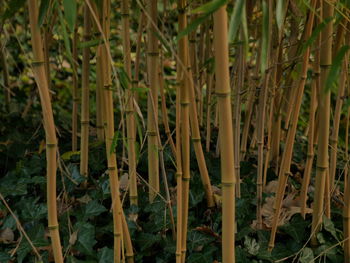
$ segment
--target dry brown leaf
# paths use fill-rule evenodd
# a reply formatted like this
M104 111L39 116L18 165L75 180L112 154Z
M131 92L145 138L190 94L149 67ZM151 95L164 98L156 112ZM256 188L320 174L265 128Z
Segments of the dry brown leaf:
M0 243L8 244L13 242L14 240L14 232L9 228L5 228L1 230L0 231Z
M87 195L82 196L81 198L77 198L76 200L81 203L86 204L88 203L92 200L90 196L86 194Z
M120 190L125 191L128 189L129 183L129 175L126 173L125 173L120 177L119 182Z
M69 244L73 246L76 242L77 241L77 237L78 231L74 231L70 236L69 240Z

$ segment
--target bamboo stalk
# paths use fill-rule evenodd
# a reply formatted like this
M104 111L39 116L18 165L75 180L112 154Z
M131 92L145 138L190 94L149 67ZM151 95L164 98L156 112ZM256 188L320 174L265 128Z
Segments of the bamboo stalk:
M188 218L189 187L190 173L190 140L189 142L190 135L189 112L190 96L189 92L190 86L189 87L190 80L188 74L187 67L190 65L188 53L188 37L185 36L178 41L178 50L179 58L177 70L178 70L178 74L177 78L180 86L181 122L180 121L181 136L182 176L182 184L181 188L182 192L182 197L181 232L181 262L184 263L186 259L187 228ZM186 0L179 0L178 3L179 16L178 14L179 32L180 32L186 28L187 24L187 18L185 12Z
M236 181L234 167L233 131L232 128L232 117L230 95L229 64L228 58L227 21L226 5L224 5L217 10L214 14L214 38L215 58L216 92L218 100L219 114L219 131L221 158L222 197L222 261L226 263L231 263L235 262L235 246L234 242L235 230L235 185Z
M72 151L77 151L78 147L77 132L78 134L78 105L79 101L78 88L78 81L79 83L77 69L78 61L77 63L78 57L78 27L76 26L73 34L73 49L72 53L73 63L72 67L73 69L73 88L72 95L73 99L72 112Z
M34 60L32 66L36 82L38 86L42 109L46 140L47 177L47 198L48 220L48 225L54 257L56 263L63 263L62 249L61 247L59 231L59 226L57 216L56 189L56 179L57 163L56 159L57 147L57 142L51 102L49 93L47 76L45 72L43 48L42 39L38 22L38 12L39 10L37 0L28 0L29 15L32 45Z
M315 64L315 71L313 75L312 88L310 107L309 116L309 120L308 143L308 149L307 158L305 166L301 191L300 195L301 199L300 204L301 202L301 215L305 220L306 210L306 205L308 188L310 181L313 162L314 156L314 145L315 123L315 116L317 105L317 80L319 73L317 70L319 67L319 59ZM316 60L317 61L317 57Z
M343 61L339 84L336 101L336 105L334 114L333 119L333 124L332 131L330 139L330 169L329 167L330 173L330 192L333 192L335 188L335 177L337 160L338 142L338 138L340 122L341 112L342 107L344 98L346 83L348 72L347 67L348 69L348 51L345 56ZM347 43L349 43L349 34L347 34ZM341 25L340 28L344 28ZM344 42L341 39L340 42ZM338 50L335 51L338 52Z
M83 52L82 78L82 89L81 122L81 130L80 153L80 174L87 178L88 176L88 163L89 141L89 123L90 119L89 112L89 85L90 63L90 47L84 47ZM84 10L84 27L83 36L84 42L90 41L91 36L91 15L88 7L85 3ZM87 182L85 181L85 187Z
M117 263L121 262L122 225L122 208L119 193L119 185L117 169L116 155L115 150L111 148L114 136L113 96L111 88L112 83L111 78L111 64L108 53L109 53L110 19L110 0L104 0L102 10L102 25L104 42L101 48L101 64L103 76L103 84L104 88L102 100L103 112L105 123L105 137L107 161L110 184L112 203L113 223L114 245L114 262Z
M278 225L282 203L284 195L288 177L290 173L290 169L292 154L295 138L297 125L303 94L307 76L307 72L309 61L310 47L307 47L303 56L302 64L302 68L300 74L300 79L298 80L298 84L294 110L292 115L291 124L288 130L287 134L285 150L284 150L281 163L281 167L279 173L278 182L278 186L276 194L276 198L274 208L275 211L273 219L272 227L269 244L269 252L274 248L275 237ZM314 18L314 12L310 10L305 27L305 34L307 38L310 37L312 30ZM312 0L311 5L313 11L316 6L317 0Z
M349 166L349 161L345 164L344 173L344 200L343 217L343 221L344 241L345 239L344 246L344 262L346 263L350 263L350 191L349 180L348 176ZM346 160L349 160L348 147L349 139L348 141L349 133L349 123L350 111L350 107L348 107L347 112L346 120L345 137L345 154Z
M125 93L126 114L127 132L127 139L128 161L129 167L130 189L129 187L130 204L137 205L138 201L137 187L136 168L135 135L136 135L135 130L134 107L134 93L132 90L132 86L129 82ZM132 77L131 72L130 40L129 11L129 0L122 0L122 27L123 51L124 69L130 81Z
M177 203L177 207L176 240L176 263L182 263L182 201L183 203L182 196L182 174L183 176L182 169L182 144L181 125L182 121L181 112L181 91L182 89L180 83L180 74L177 74L176 99L176 167L176 192L177 197L176 199ZM180 69L179 63L177 63L178 72L180 73Z
M0 44L0 64L2 68L3 74L4 93L5 105L6 110L9 111L10 109L11 94L10 79L7 62L6 60L5 49L5 45L1 43Z
M324 209L324 201L325 187L327 172L329 166L328 155L329 129L330 115L330 92L326 90L326 81L332 61L332 45L333 23L328 23L321 33L321 55L320 59L321 73L321 89L319 93L319 131L318 142L317 157L316 180L314 199L311 242L312 245L317 245L318 241L316 236L319 231ZM334 8L333 4L326 2L322 2L322 18L325 19L333 16Z
M148 140L148 164L149 184L151 187L149 190L149 199L151 203L159 191L159 171L158 148L158 144L157 137L156 133L157 125L158 111L158 88L159 84L158 77L158 58L159 54L158 49L158 42L157 38L155 34L155 28L153 23L157 23L157 0L152 0L148 2L147 8L150 18L147 22L147 34L148 38L147 47L147 57L148 75L150 90L148 94L147 118ZM151 98L155 105L153 113L152 108Z

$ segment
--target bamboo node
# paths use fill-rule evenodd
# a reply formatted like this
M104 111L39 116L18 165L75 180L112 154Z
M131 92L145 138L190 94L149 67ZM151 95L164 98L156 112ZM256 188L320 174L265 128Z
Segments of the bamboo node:
M34 61L30 64L34 67L37 67L43 65L44 63L44 61Z
M48 228L50 230L55 230L59 228L59 225L49 225Z
M110 171L112 171L116 170L116 167L115 166L111 167L108 167L109 172Z
M307 158L312 159L314 156L314 154L307 154Z
M190 181L190 177L182 177L182 181Z
M321 166L316 166L316 170L321 171L326 171L328 168L328 166L323 167Z
M221 183L222 187L230 187L235 185L235 181L229 182L224 182L222 181Z
M176 178L181 177L182 177L182 173L177 173L175 174Z
M129 17L129 13L127 12L123 13L121 13L121 16L124 17Z
M157 57L159 56L159 52L147 52L148 56Z
M215 93L217 97L224 98L229 97L231 94L230 90L229 92L217 92Z
M336 139L330 138L330 142L333 143L337 144L338 140Z
M48 148L52 148L56 146L58 144L54 143L46 143L46 145Z
M188 106L189 104L189 102L181 102L180 105L183 106Z
M200 142L202 140L199 138L192 138L190 139L194 142Z
M157 133L152 131L149 131L147 132L148 136L157 136Z
M89 124L89 121L86 121L82 120L81 123L81 124L85 125L83 124Z
M114 233L114 237L120 237L121 235L121 233Z

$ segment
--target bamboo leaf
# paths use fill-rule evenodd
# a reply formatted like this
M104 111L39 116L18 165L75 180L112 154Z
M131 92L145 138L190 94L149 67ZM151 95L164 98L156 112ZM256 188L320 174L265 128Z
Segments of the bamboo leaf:
M264 1L262 2L263 12L262 34L261 59L261 66L260 64L261 73L264 74L267 67L268 46L269 38L269 10L266 2Z
M71 32L75 31L74 30L74 29L76 18L77 5L76 0L63 0L64 13L65 19L68 25Z
M178 40L179 40L183 37L187 35L193 31L197 29L197 27L205 21L211 16L209 15L204 15L197 18L189 24L188 25L183 31L179 32L177 39Z
M235 39L241 22L242 22L243 10L245 2L245 0L237 0L232 13L230 20L228 36L228 39L229 43Z
M3 21L10 18L14 16L14 15L19 9L23 7L26 1L27 0L10 0L12 1L8 1L8 7L5 12L2 18Z
M65 48L66 48L67 56L69 60L71 65L73 65L74 64L72 55L71 51L71 47L70 42L66 28L64 21L63 15L60 9L58 9L59 11L59 17L62 30L62 32Z
M284 18L284 11L283 13L285 1L283 0L277 0L276 7L276 22L279 30L281 30Z
M94 40L84 41L86 42L81 42L78 44L78 48L88 48L93 47L99 45L99 44L101 40L99 39L92 39Z
M42 25L46 17L48 9L50 5L50 0L42 0L40 4L39 13L38 23L40 27Z
M227 0L214 0L201 6L193 10L192 9L192 13L199 13L203 15L197 18L188 25L183 31L179 32L177 39L178 40L193 31L208 18L209 18L211 14L215 12L217 10L227 2Z
M324 19L324 21L316 26L317 27L313 30L311 35L309 39L306 40L303 46L301 51L303 52L308 47L313 44L316 39L320 33L325 27L332 19L332 17L327 17L329 18Z
M329 72L326 82L326 87L325 92L329 92L331 90L335 83L338 78L340 70L341 69L343 60L346 54L350 47L346 45L343 45L339 50L334 59L330 69Z
M219 9L219 8L225 4L226 4L227 0L214 0L212 1L207 3L193 10L192 9L192 13L199 13L210 14L214 12Z
M246 9L246 5L243 6L242 17L242 27L243 31L244 49L246 57L248 55L249 43L248 29L247 22Z
M75 155L80 155L80 151L70 151L66 152L63 154L61 156L62 159L68 161L66 160L70 160L71 157Z

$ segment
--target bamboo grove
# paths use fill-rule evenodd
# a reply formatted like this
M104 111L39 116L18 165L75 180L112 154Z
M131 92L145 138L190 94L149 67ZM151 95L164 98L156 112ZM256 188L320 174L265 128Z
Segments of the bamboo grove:
M29 55L31 74L38 91L45 134L47 224L54 263L65 262L70 250L61 243L58 201L56 178L62 169L62 160L59 149L61 140L69 141L68 155L78 155L80 173L85 179L77 188L84 193L93 186L89 155L90 147L97 142L104 150L104 168L109 179L109 194L113 241L113 262L144 262L137 256L140 251L134 245L133 233L130 229L130 217L124 210L140 206L143 197L150 203L160 200L165 203L166 213L169 217L169 231L161 234L170 236L174 243L173 262L182 263L189 259L188 244L191 185L194 180L201 182L207 214L220 214L220 230L217 236L220 252L214 262L238 262L237 248L243 245L235 239L241 230L236 221L240 216L235 204L243 198L247 175L242 168L243 163L254 162L254 191L250 193L254 201L255 212L253 221L244 223L255 231L268 230L265 253L273 253L286 219L285 214L292 201L293 215L300 214L303 220L311 219L311 227L304 247L293 254L291 258L305 257L305 247L318 248L323 244L319 234L332 217L342 214L341 237L335 246L341 248L344 262L350 262L350 240L349 133L350 101L349 69L350 25L349 1L328 0L235 0L192 1L182 0L29 0L12 3L4 0L0 29L0 52L2 96L6 111L10 112L17 93L10 88L14 77L5 40L12 31L10 21L11 8L25 13L31 42ZM54 96L59 90L53 77L52 61L58 56L68 64L68 77L64 80L69 98L69 105L60 105L70 109L69 138L62 138L55 124L54 106L62 103ZM214 181L212 166L208 164L208 157L220 159L220 181ZM271 199L270 214L266 214L267 201ZM147 162L140 163L140 155L146 155ZM267 194L274 182L272 194ZM140 194L146 188L147 196Z

